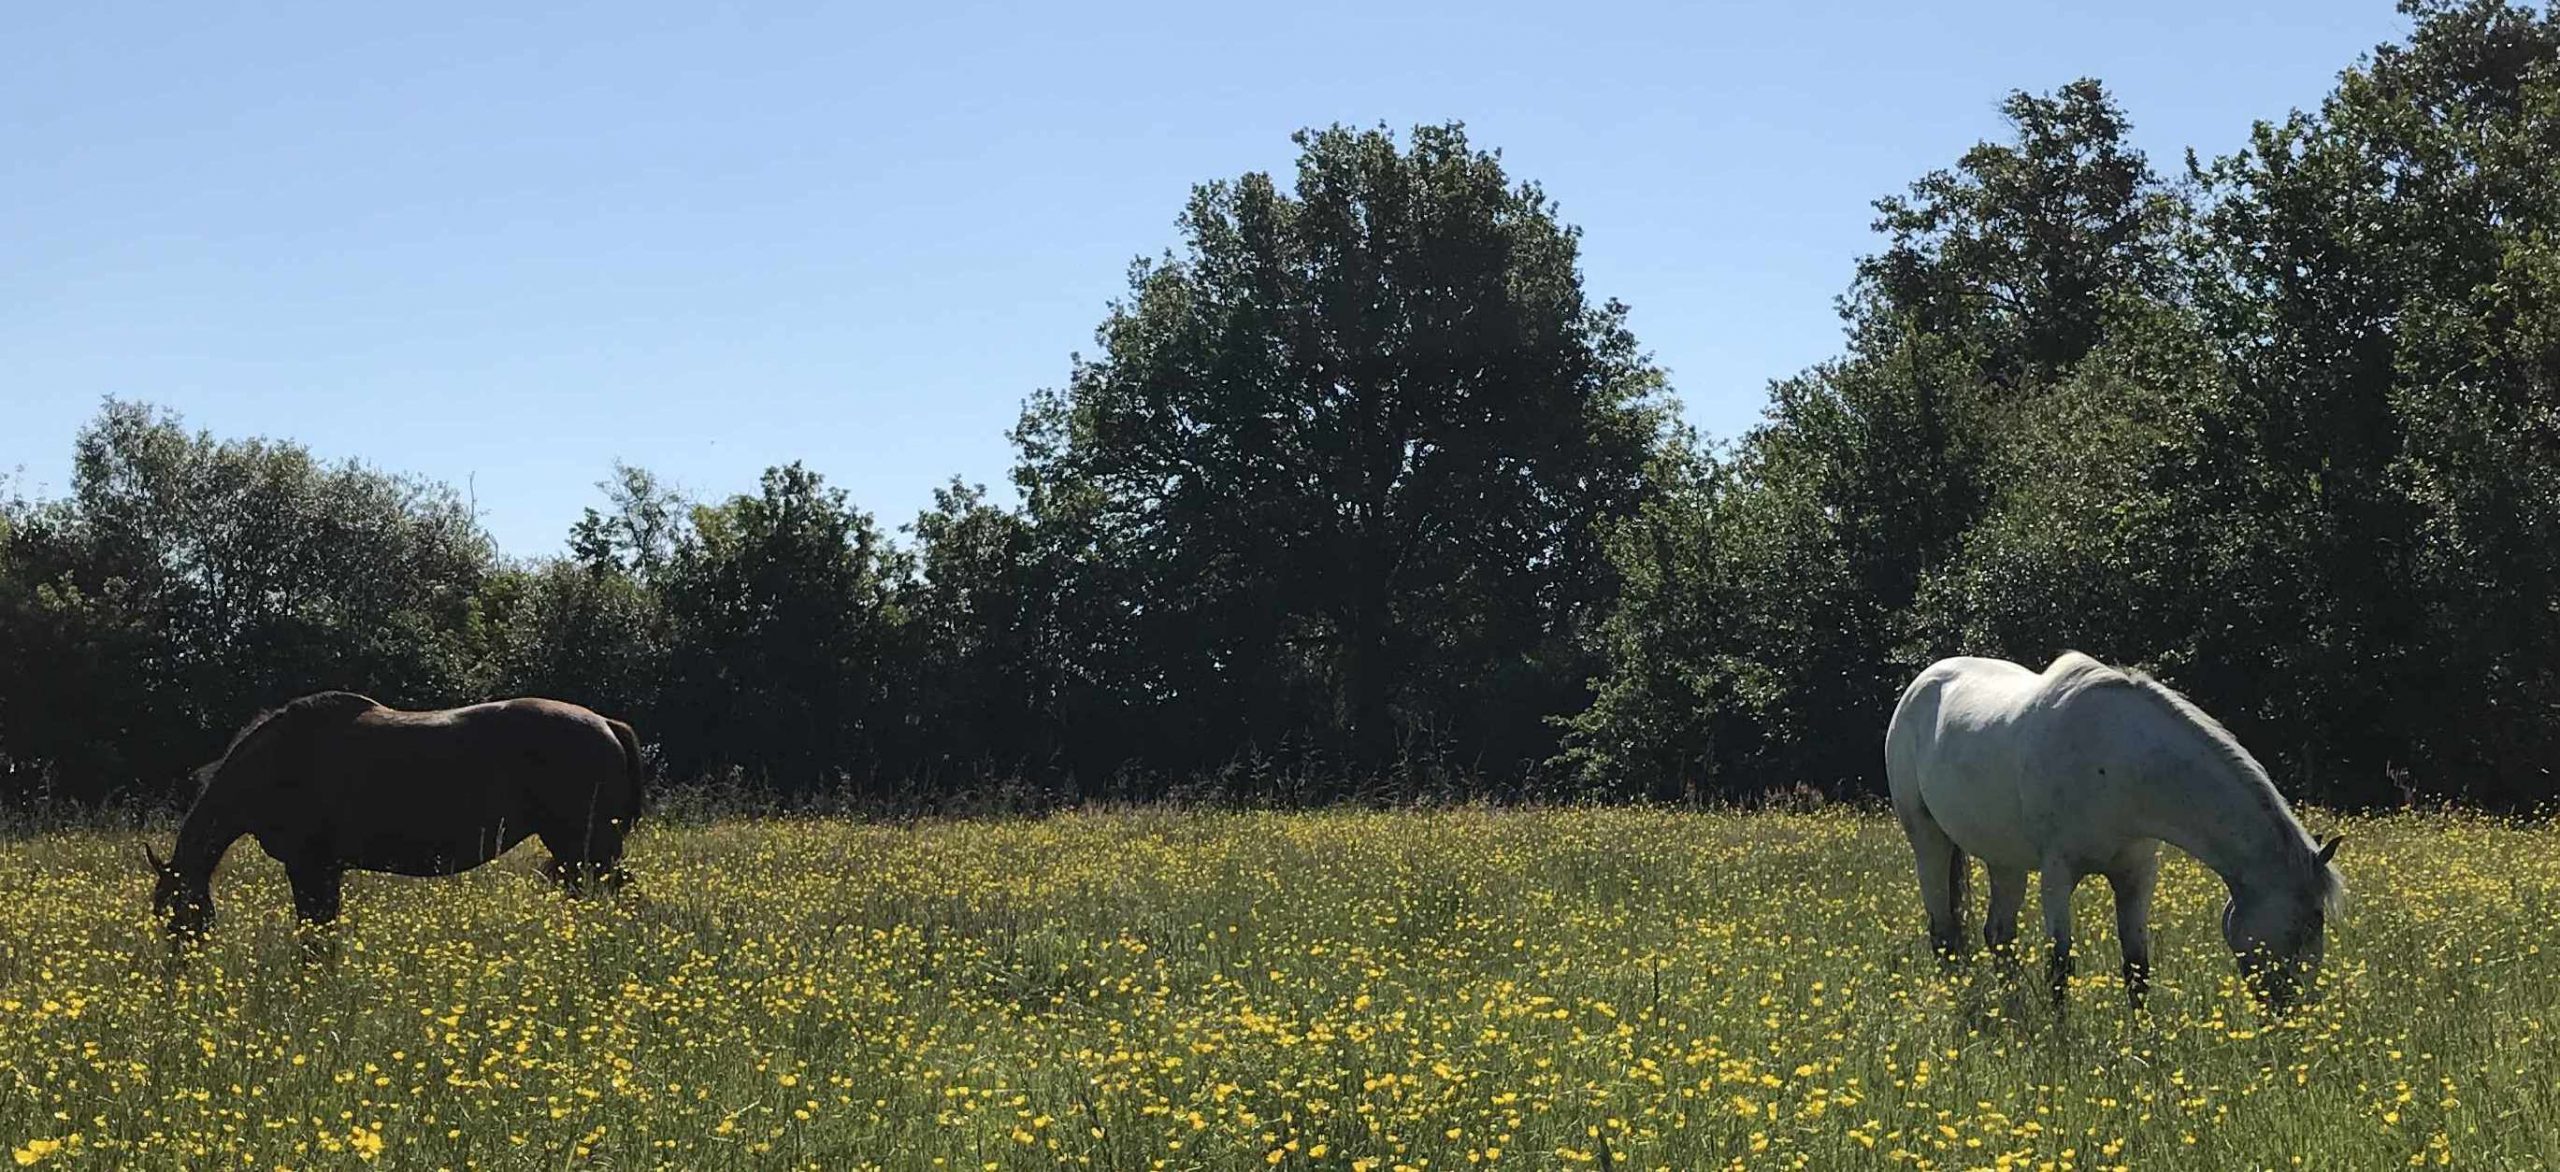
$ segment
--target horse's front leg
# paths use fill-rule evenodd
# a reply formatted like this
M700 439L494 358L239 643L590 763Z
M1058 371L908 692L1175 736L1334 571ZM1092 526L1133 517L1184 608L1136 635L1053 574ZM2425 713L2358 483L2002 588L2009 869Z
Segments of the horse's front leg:
M298 918L303 929L302 946L306 960L323 960L328 952L325 930L334 923L340 912L344 869L331 860L311 860L294 863L287 868Z
M2066 1004L2069 980L2072 974L2071 937L2071 896L2080 877L2075 868L2057 861L2048 861L2040 873L2040 889L2044 924L2051 946L2047 974L2057 1012Z

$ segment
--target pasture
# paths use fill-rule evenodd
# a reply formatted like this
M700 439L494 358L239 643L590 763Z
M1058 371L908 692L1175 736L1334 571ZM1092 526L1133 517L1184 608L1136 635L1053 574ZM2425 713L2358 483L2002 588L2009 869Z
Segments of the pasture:
M2125 1009L2104 885L2084 884L2076 905L2083 974L2057 1022L2032 967L2012 989L1982 956L1953 980L1930 961L1908 847L1880 812L1803 813L1588 810L1247 814L1157 811L897 826L810 820L643 826L629 854L636 896L571 902L534 876L534 848L455 879L351 876L331 960L304 964L280 868L243 843L216 883L222 915L201 955L175 968L150 917L138 834L66 830L0 844L0 1134L18 1167L169 1168L1242 1168L2545 1168L2560 1160L2560 830L2460 816L2306 817L2316 831L2344 830L2353 910L2334 928L2320 1001L2274 1023L2243 999L2216 930L2220 882L2182 855L2165 860L2151 1012Z

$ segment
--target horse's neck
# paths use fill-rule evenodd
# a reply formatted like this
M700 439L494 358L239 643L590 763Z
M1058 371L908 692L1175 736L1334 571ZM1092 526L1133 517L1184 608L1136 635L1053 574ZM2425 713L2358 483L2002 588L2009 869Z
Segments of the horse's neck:
M2147 789L2154 797L2152 814L2158 837L2192 856L2233 885L2242 885L2280 871L2299 832L2265 799L2256 780L2212 751L2195 751L2194 759Z
M245 832L224 803L208 794L194 804L181 824L169 863L173 872L194 882L209 882L213 872L228 849Z

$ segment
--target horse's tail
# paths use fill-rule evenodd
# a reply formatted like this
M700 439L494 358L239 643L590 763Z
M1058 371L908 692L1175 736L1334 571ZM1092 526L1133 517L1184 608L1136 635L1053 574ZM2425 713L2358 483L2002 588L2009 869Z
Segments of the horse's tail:
M606 722L622 748L627 768L626 804L620 815L626 830L635 825L642 811L646 776L646 768L634 730L630 725L618 719L606 718Z

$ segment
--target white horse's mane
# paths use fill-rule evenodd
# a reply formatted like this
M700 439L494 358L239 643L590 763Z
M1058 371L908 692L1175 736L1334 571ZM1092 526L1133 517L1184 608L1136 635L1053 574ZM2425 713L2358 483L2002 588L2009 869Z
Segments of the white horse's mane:
M2224 726L2177 691L2140 670L2110 666L2077 651L2064 653L2048 670L2058 688L2067 692L2099 687L2114 687L2145 696L2197 730L2232 770L2271 820L2293 832L2289 839L2300 847L2302 863L2311 866L2319 848L2316 840L2293 813L2264 768ZM2343 910L2346 895L2343 878L2333 865L2319 865L2316 895L2324 910L2333 914Z

